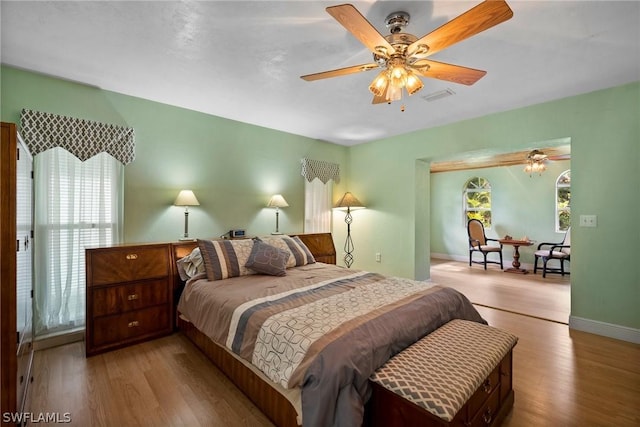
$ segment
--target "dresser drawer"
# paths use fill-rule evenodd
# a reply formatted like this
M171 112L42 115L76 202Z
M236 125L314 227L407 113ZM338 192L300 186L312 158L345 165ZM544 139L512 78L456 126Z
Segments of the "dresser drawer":
M115 286L99 287L92 290L92 295L91 302L93 305L93 316L97 317L127 312L157 305L164 304L169 302L169 292L170 288L166 278L144 282L137 282L130 284Z
M92 347L95 348L112 344L123 344L130 340L134 340L147 336L159 335L170 333L171 329L170 315L170 311L166 305L163 305L139 310L117 315L107 316L94 319L93 324Z
M110 284L154 278L165 277L170 274L170 253L168 245L149 246L140 246L93 249L88 249L86 253L87 257L87 267L88 279L87 284L90 286Z
M468 425L472 427L484 427L491 426L495 420L499 410L500 406L500 393L499 388L493 389L493 391L475 416Z

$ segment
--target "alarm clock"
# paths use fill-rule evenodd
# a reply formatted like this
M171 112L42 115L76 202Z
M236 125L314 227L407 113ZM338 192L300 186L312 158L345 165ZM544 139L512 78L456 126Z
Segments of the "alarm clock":
M239 238L244 238L246 237L246 233L244 229L232 229L234 230L230 230L228 234L230 239Z

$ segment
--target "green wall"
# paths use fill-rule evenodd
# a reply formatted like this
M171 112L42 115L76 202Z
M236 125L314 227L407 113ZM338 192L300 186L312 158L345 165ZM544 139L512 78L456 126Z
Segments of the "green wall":
M271 195L281 192L291 207L280 209L280 231L287 233L302 232L304 220L304 180L301 174L300 159L304 157L338 163L341 167L342 184L334 187L337 196L348 179L348 148L341 146L188 110L3 66L2 71L2 120L18 123L21 109L25 108L134 127L136 134L136 160L125 168L124 241L129 242L172 241L181 237L184 226L184 208L171 206L180 189L193 189L201 205L190 209L189 232L193 237L217 237L232 228L246 228L250 235L268 235L275 227L275 212L265 207Z
M534 148L542 141L571 138L572 202L572 284L571 317L640 329L640 265L637 261L640 236L637 220L640 216L640 82L618 87L465 121L352 147L350 155L351 190L370 208L354 216L353 238L356 245L356 267L394 275L422 278L428 277L431 229L460 228L460 218L456 214L447 221L441 217L432 218L430 174L425 173L423 165L430 161L478 150L503 152ZM595 228L579 227L577 221L581 214L596 214L599 225ZM382 252L382 263L375 262L375 252ZM425 115L431 106L425 103Z
M526 236L537 242L561 242L565 233L555 233L555 184L559 175L571 168L569 160L548 162L546 171L541 175L530 176L523 172L523 166L498 167L439 173L431 175L431 210L431 229L430 239L432 256L468 261L468 241L465 216L463 210L463 190L466 183L471 177L484 177L490 182L492 190L492 226L484 231L489 238L501 238L508 234L515 238ZM533 265L535 252L537 245L527 247L520 247L520 263ZM505 245L503 252L505 268L511 267L513 248ZM541 143L540 147L550 147L550 143ZM476 254L473 259L481 260L483 256ZM489 259L497 259L496 255L491 255Z
M130 242L175 240L183 231L183 210L171 205L180 188L193 188L202 204L190 213L190 231L193 236L218 236L233 227L244 227L252 234L268 234L274 227L274 212L264 207L272 193L281 192L291 206L281 211L281 229L285 232L302 232L304 194L299 162L303 156L340 163L343 180L334 190L334 200L349 189L369 208L355 211L351 228L356 249L354 268L422 279L429 277L429 257L433 244L435 253L446 236L438 237L442 229L461 229L459 216L452 216L448 226L445 213L432 206L432 197L439 197L438 187L432 188L428 162L480 150L506 152L538 147L541 141L571 138L572 215L575 220L582 214L598 215L597 228L584 228L572 223L572 317L640 329L640 265L637 261L640 233L635 221L640 215L640 119L640 82L395 137L348 148L123 95L3 66L1 70L1 120L19 123L19 110L27 108L130 126L136 129L137 159L125 169L125 241ZM344 213L335 212L333 229L339 258L345 235ZM516 169L508 174L519 176L520 184L512 183L509 191L541 184ZM538 241L543 234L529 233L522 223L511 219L503 228L530 234ZM459 192L459 184L444 183ZM526 215L528 210L517 207L519 214ZM374 260L378 251L382 256L379 263ZM431 104L423 105L426 115ZM500 175L491 181L501 182Z

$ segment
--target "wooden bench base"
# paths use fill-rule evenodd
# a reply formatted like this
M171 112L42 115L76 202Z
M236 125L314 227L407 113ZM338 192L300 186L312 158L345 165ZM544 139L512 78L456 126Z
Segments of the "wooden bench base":
M366 425L371 427L438 426L472 427L487 426L498 426L510 411L514 402L514 395L512 387L512 350L501 361L463 407L459 411L452 421L448 422L432 414L423 408L376 383L371 381L373 393L367 405L367 416Z

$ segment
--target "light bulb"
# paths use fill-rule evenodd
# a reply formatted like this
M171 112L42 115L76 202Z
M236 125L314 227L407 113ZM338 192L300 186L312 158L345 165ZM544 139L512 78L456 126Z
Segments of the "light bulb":
M406 69L402 66L398 65L399 66L393 66L390 71L390 75L391 85L396 86L394 87L400 88L404 87L406 82L407 77L407 73Z

